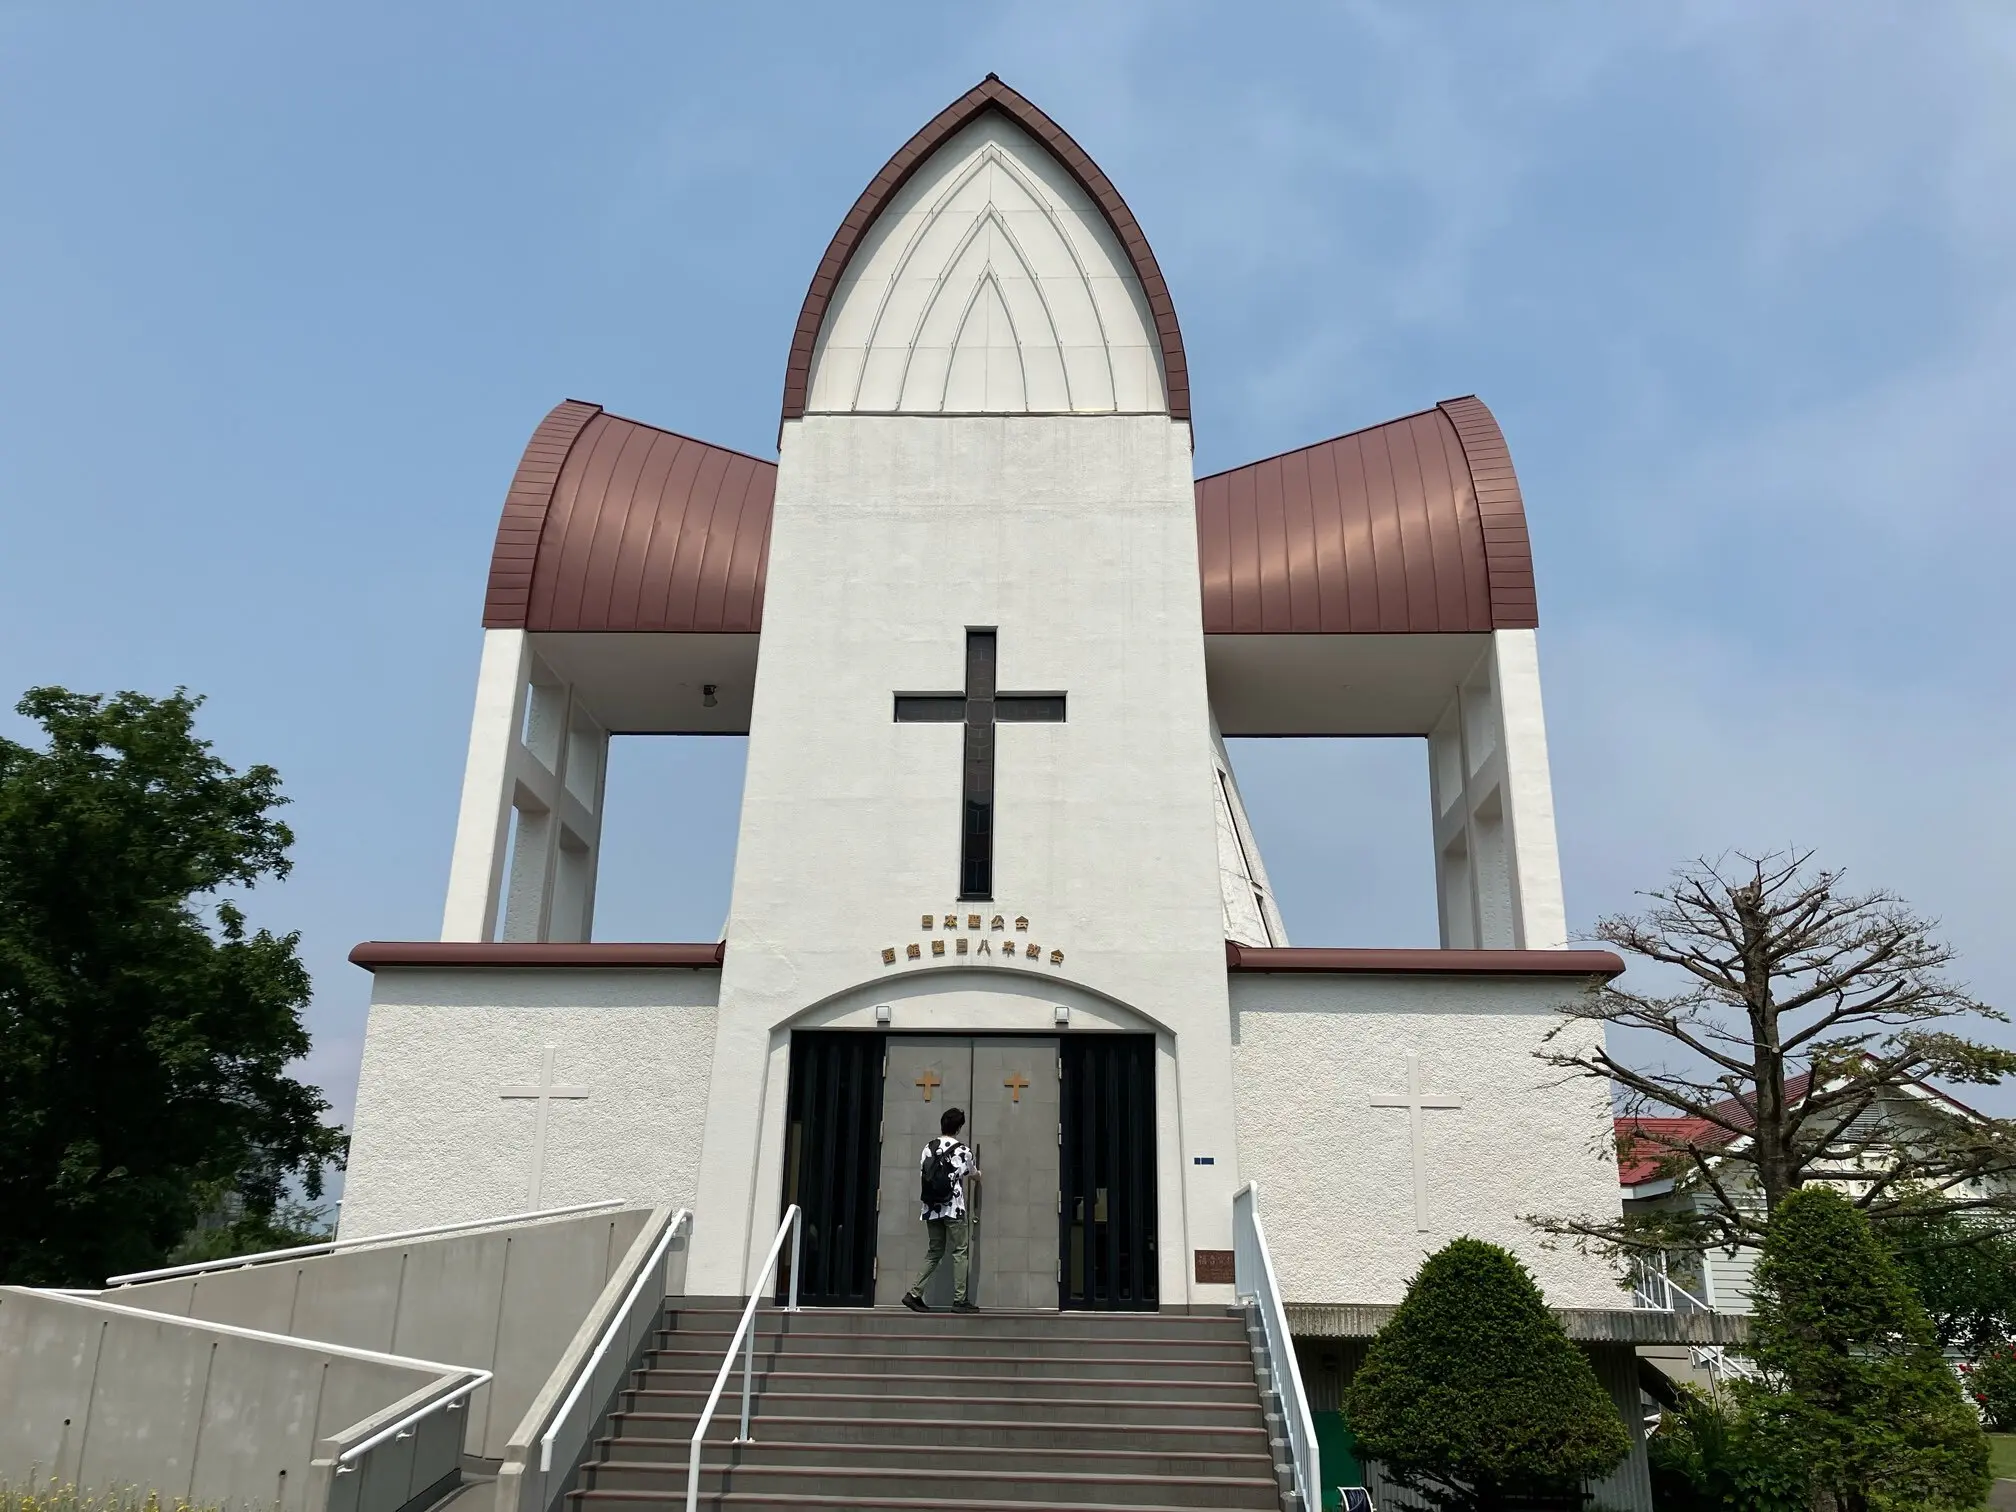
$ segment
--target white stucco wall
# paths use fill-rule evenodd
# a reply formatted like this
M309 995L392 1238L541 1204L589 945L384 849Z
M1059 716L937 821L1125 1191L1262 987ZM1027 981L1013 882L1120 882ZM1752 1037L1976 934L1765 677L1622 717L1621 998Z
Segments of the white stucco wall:
M1579 985L1559 978L1400 977L1237 974L1231 981L1241 1171L1261 1183L1261 1209L1286 1298L1298 1302L1397 1302L1424 1255L1465 1234L1500 1244L1521 1256L1557 1307L1617 1307L1626 1303L1605 1265L1544 1244L1523 1214L1615 1213L1618 1201L1608 1099L1594 1082L1562 1082L1532 1054L1559 1019L1553 1009ZM1460 1103L1422 1113L1429 1228L1417 1228L1408 1113L1372 1099L1406 1093L1408 1053L1418 1055L1422 1091Z
M366 1038L340 1228L346 1238L608 1198L699 1209L697 1175L715 1033L718 972L711 970L552 969L468 970L381 968L377 974ZM504 1087L539 1084L547 1046L553 1047L553 1081L589 1094L550 1104L539 1192L530 1190L539 1112L536 1100L502 1096Z
M1161 416L870 417L812 416L785 426L715 1060L702 1185L712 1212L730 1200L748 1225L731 1249L718 1222L699 1226L689 1284L697 1291L734 1292L775 1221L784 1091L775 1050L805 1007L929 967L903 958L925 912L1027 915L1046 975L1150 1014L1174 1035L1178 1066L1165 1155L1212 1154L1213 1166L1182 1165L1183 1189L1161 1193L1164 1298L1191 1297L1189 1249L1229 1247L1229 1204L1236 1183L1219 871L1188 429ZM997 735L994 897L986 906L958 903L962 728L892 721L893 693L959 689L966 628L997 626L1001 689L1066 692L1066 723L1003 725Z

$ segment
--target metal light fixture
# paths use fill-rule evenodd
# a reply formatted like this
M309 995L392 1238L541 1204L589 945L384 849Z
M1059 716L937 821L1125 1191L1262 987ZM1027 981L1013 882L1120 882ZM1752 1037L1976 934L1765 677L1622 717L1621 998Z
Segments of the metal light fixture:
M1053 1021L1059 1027L1069 1027L1071 1011L1067 1005L1055 1005L1053 1011Z
M703 707L712 708L718 705L717 693L717 684L704 684L702 690L703 696L702 701Z
M874 1013L876 1024L885 1025L891 1023L893 1014L891 1004L875 1004Z

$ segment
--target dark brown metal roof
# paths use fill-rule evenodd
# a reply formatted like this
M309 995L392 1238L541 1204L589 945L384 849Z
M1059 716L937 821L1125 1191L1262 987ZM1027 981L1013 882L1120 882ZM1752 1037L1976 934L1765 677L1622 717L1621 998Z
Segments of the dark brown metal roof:
M773 463L616 416L570 399L557 406L537 428L511 484L496 540L484 613L485 627L559 631L755 632L759 627L776 467Z
M719 967L725 956L725 944L595 942L583 943L513 942L369 942L354 946L348 960L368 970L394 966L446 968L477 967Z
M1196 491L1206 633L1380 633L1473 632L1537 626L1537 609L1523 505L1507 448L1490 410L1472 396L1442 402L1436 408L1198 480Z
M1191 418L1187 364L1172 299L1149 244L1121 195L1090 157L1043 112L991 73L983 82L940 112L891 158L858 198L836 232L813 277L794 332L785 378L782 419L801 418L805 412L811 359L828 304L865 233L915 170L949 139L987 110L997 110L1049 149L1099 207L1127 253L1140 280L1159 337L1170 415L1183 421Z
M1623 960L1611 951L1584 951L1319 948L1257 948L1226 941L1226 962L1230 971L1349 974L1554 975L1615 977L1625 970ZM725 958L726 943L594 942L590 943L396 942L368 941L353 947L349 961L370 971L383 967L719 967Z
M1238 972L1410 975L1520 975L1616 977L1625 971L1625 963L1616 953L1600 950L1556 950L1490 949L1253 947L1226 941L1227 970Z
M1531 555L1520 491L1502 435L1488 408L1469 397L1197 481L1195 492L1206 634L1486 632L1538 624ZM567 400L535 430L508 493L491 565L485 627L560 630L757 632L760 624L776 464L605 413L593 404Z

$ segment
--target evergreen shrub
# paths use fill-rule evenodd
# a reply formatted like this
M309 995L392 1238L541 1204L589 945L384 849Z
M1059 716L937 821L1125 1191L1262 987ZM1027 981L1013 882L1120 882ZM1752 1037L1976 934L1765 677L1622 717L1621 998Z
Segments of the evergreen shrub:
M1748 1351L1764 1372L1763 1384L1737 1383L1735 1390L1748 1430L1774 1461L1798 1468L1817 1506L1831 1503L1844 1512L1976 1512L1989 1492L1988 1446L1976 1414L1938 1347L1926 1314L1890 1251L1875 1237L1865 1216L1835 1189L1810 1185L1787 1196L1777 1208L1753 1278L1754 1317Z
M1379 1461L1387 1476L1446 1512L1498 1512L1515 1507L1583 1507L1582 1483L1611 1471L1630 1451L1626 1425L1583 1354L1567 1337L1531 1276L1515 1257L1498 1246L1463 1237L1426 1259L1391 1321L1376 1336L1347 1393L1346 1411L1362 1455Z

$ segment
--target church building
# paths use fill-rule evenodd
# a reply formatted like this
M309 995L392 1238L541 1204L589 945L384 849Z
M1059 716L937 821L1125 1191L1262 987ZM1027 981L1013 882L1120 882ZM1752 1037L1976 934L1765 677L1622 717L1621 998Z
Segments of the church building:
M1208 477L1195 474L1190 375L1175 304L1141 227L1102 170L1041 111L992 76L927 124L870 179L815 267L784 365L776 458L754 457L570 398L538 423L508 488L491 561L466 766L439 941L359 945L374 984L341 1221L349 1236L609 1199L692 1208L689 1293L747 1296L787 1208L803 1208L800 1299L825 1309L894 1307L923 1259L916 1160L946 1107L963 1108L979 1163L972 1293L983 1310L1198 1310L1233 1302L1234 1197L1251 1181L1314 1397L1431 1251L1464 1234L1515 1250L1558 1308L1593 1319L1629 1305L1603 1262L1543 1244L1527 1215L1617 1211L1619 1189L1605 1089L1552 1074L1533 1054L1567 1003L1622 967L1610 953L1568 949L1523 497L1503 435L1485 403L1462 396ZM1246 737L1418 737L1429 775L1439 949L1336 948L1288 938L1225 742ZM748 737L731 903L720 939L605 942L594 925L610 739L643 733Z

